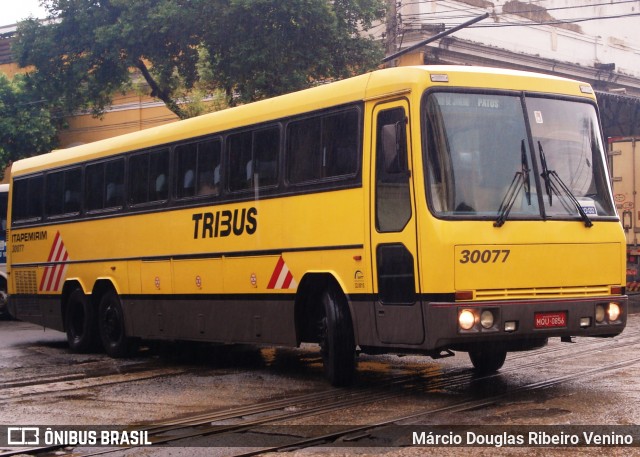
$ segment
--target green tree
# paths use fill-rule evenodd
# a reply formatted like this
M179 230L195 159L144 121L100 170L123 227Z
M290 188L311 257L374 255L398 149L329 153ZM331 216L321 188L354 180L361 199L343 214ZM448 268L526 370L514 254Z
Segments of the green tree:
M88 109L99 115L111 102L114 94L127 89L132 82L131 68L137 68L151 89L151 94L161 100L182 119L186 116L172 94L180 84L192 85L196 78L195 67L200 39L191 22L198 0L46 0L45 4L50 14L50 20L45 23L32 19L20 22L12 49L21 67L34 67L29 73L33 89L50 100L67 115L81 109Z
M379 0L300 0L290 1L268 0L228 0L221 13L214 18L214 26L209 28L204 42L210 55L211 70L215 84L226 91L231 103L235 97L244 102L272 96L304 88L327 79L341 78L364 72L376 67L382 57L382 51L378 42L362 35L362 31L369 29L373 20L377 19L385 12Z
M48 107L40 100L34 100L29 92L25 88L25 82L23 76L17 75L12 82L4 75L0 73L0 173L12 161L50 151L56 144L56 129L52 121Z
M328 78L337 78L372 69L382 57L378 45L372 38L363 36L373 20L384 15L382 0L44 0L51 17L47 24L29 19L19 24L13 51L21 67L31 67L29 81L34 91L46 98L66 115L81 109L90 110L96 115L102 113L118 92L127 90L136 80L130 69L136 69L149 87L151 95L161 99L180 119L195 114L180 102L186 90L206 88L209 92L223 89L230 101L247 101L292 91Z

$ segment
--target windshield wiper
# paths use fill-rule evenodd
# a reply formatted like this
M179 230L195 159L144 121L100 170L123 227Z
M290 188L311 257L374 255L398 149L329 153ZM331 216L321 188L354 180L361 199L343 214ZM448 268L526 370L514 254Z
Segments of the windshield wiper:
M593 223L588 216L573 193L560 177L555 170L549 170L544 152L540 141L538 141L538 146L541 166L543 170L541 174L545 184L545 189L549 199L549 205L552 206L552 195L554 191L559 198L564 193L575 206L583 221L586 228L593 226ZM567 211L571 213L571 207L565 203L561 198L560 201Z
M521 171L516 172L512 181L504 197L498 210L498 219L493 223L494 227L501 227L505 222L515 202L517 196L522 188L524 187L526 197L528 205L531 206L530 177L529 175L530 171L528 164L525 145L525 140L523 139L521 143Z
M524 179L524 188L528 206L531 206L530 176L529 175L530 170L528 166L528 161L526 153L525 141L523 138L521 141L521 161L522 171Z

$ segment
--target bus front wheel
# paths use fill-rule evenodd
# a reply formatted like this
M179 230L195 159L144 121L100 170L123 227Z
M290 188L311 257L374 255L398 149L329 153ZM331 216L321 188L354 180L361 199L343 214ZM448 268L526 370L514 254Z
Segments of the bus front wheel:
M124 315L120 299L114 290L105 293L100 301L99 310L99 333L106 353L110 356L116 358L122 358L127 357L132 351L134 346L132 338L126 337Z
M94 306L90 302L88 298L81 289L77 288L69 295L66 308L65 323L65 327L68 343L72 352L81 353L86 353L95 350L99 347L97 324L97 318Z
M322 304L325 311L320 323L320 345L325 374L332 385L337 386L343 386L350 385L355 378L356 358L354 336L346 298L335 284L329 284L325 289L322 296Z
M507 352L499 349L487 349L485 350L469 351L469 357L476 371L482 374L489 374L498 371L503 365L506 359Z

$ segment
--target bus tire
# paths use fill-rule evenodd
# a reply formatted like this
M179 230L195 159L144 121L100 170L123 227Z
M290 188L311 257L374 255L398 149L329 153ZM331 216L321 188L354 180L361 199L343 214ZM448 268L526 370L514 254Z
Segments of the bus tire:
M325 311L320 323L320 345L325 375L333 386L346 386L353 383L356 370L356 355L353 331L346 298L336 285L329 283L322 293L322 304Z
M99 308L99 332L105 352L110 356L116 358L123 358L130 355L134 347L133 340L126 336L124 317L120 298L115 291L109 290L101 297Z
M8 310L8 295L6 289L0 288L0 319L8 319L10 320L12 316L11 315Z
M80 288L76 288L70 294L66 304L65 327L69 347L72 352L79 353L87 353L98 349L99 345L96 310L92 303Z
M499 370L503 365L506 359L507 352L505 350L495 349L486 349L488 350L469 351L469 357L475 369L478 373L485 374L493 373Z

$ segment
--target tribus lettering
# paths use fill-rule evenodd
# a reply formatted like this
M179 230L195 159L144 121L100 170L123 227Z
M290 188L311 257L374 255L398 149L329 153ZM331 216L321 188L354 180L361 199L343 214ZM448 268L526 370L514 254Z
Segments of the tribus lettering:
M257 210L255 207L247 208L223 211L199 213L191 215L194 222L194 239L203 238L226 237L232 234L239 236L246 232L250 235L255 233L257 228Z

